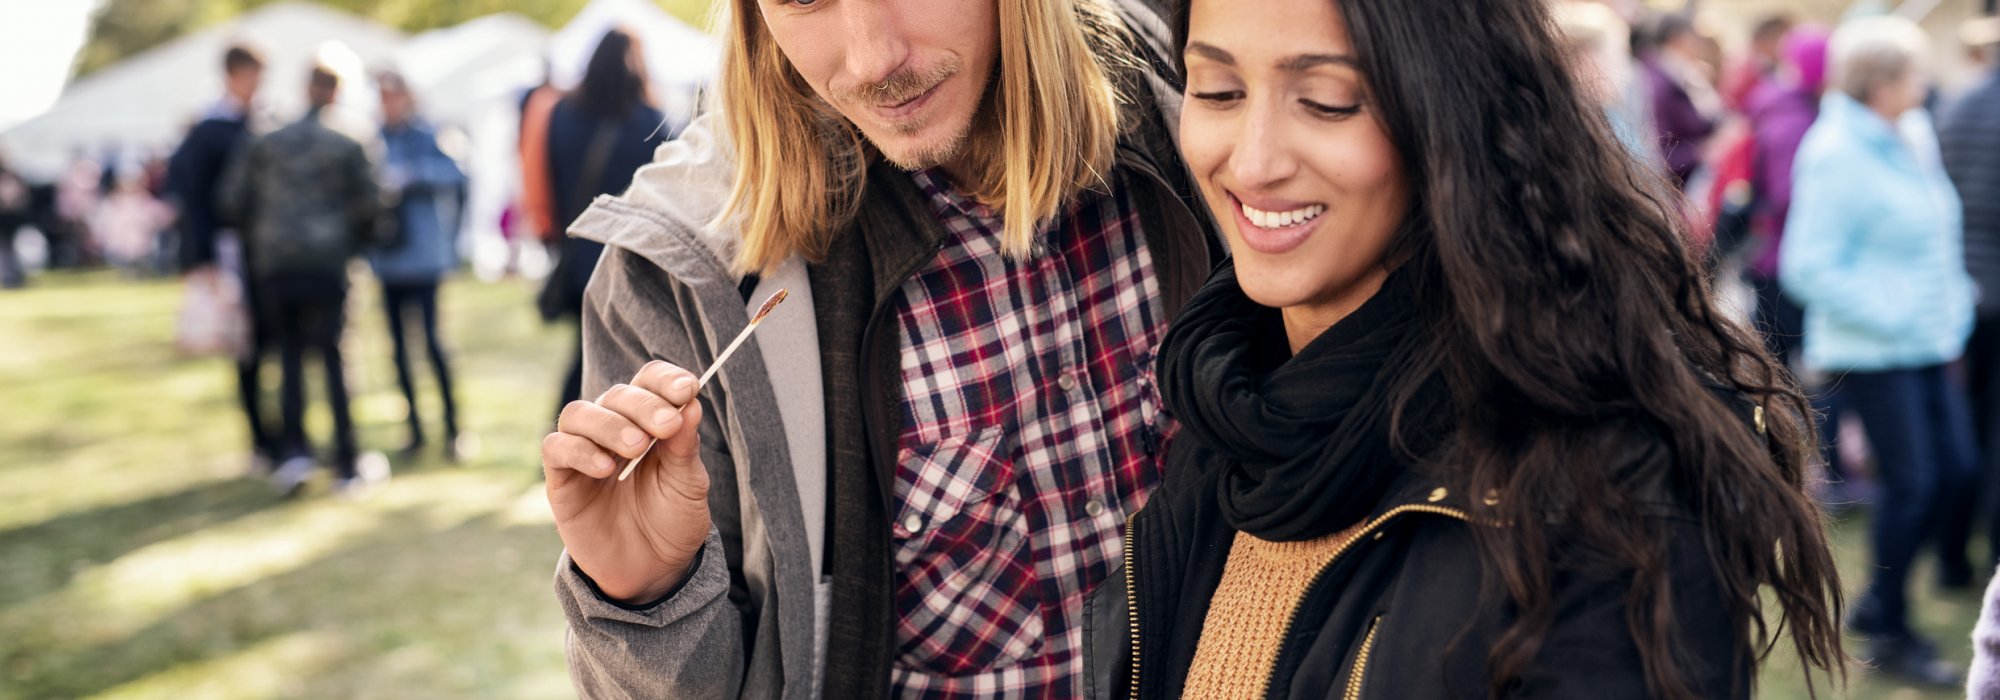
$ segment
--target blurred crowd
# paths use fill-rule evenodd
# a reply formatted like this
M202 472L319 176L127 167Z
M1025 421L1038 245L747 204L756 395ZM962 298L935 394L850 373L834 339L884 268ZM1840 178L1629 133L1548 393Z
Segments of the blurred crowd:
M393 452L394 461L415 460L430 449L455 462L477 445L461 428L448 342L441 335L439 288L459 270L469 180L448 134L422 117L421 98L395 69L366 70L346 47L328 43L308 66L272 66L250 45L231 46L220 59L225 89L171 152L109 166L81 155L56 182L33 183L0 164L0 285L15 289L28 283L27 268L80 269L110 266L134 276L180 276L186 293L174 332L182 352L233 359L254 473L284 495L298 494L322 468L331 472L334 493L354 496L389 476L392 455L358 444L341 347L354 283L375 283L407 414L407 441ZM579 392L580 333L573 329L600 246L559 235L597 194L620 192L658 144L676 133L653 103L640 46L629 30L613 29L602 38L578 87L566 92L545 84L522 93L519 148L523 181L500 226L510 245L543 246L556 262L534 303L545 323L570 325L579 355L566 364L557 407ZM278 69L309 73L305 114L273 115L258 101L265 74ZM333 429L330 443L318 450L306 433L307 360L317 359ZM372 117L339 102L358 82L373 88L380 100ZM442 413L429 422L418 412L418 385L435 385ZM280 386L264 387L265 364L279 365Z
M1964 24L1954 46L1940 46L1909 18L1857 11L1832 28L1773 14L1742 28L1743 36L1710 36L1686 14L1621 15L1602 4L1572 1L1558 12L1578 63L1630 148L1668 174L1679 191L1668 195L1690 220L1694 246L1713 264L1715 283L1746 299L1746 317L1809 388L1823 421L1819 494L1830 513L1865 504L1871 513L1869 582L1849 611L1848 630L1869 641L1859 657L1892 674L1931 684L1955 685L1961 676L1911 618L1907 591L1917 559L1934 551L1939 587L1964 590L2000 560L2000 549L1989 550L1975 568L1969 548L1976 521L1986 519L1989 547L2000 547L2000 480L1987 465L2000 465L2000 295L1981 292L2000 288L2000 77L1995 74L2000 21L1990 17ZM1944 94L1936 84L1938 56L1961 47L1986 73L1963 94Z

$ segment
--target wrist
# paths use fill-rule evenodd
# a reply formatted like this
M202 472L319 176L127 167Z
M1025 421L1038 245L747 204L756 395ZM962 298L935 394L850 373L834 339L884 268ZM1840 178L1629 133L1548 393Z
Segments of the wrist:
M623 609L638 611L656 607L670 599L682 589L692 577L702 558L702 552L698 549L695 557L686 564L667 575L645 584L634 586L605 586L572 562L572 566L597 593L605 601Z

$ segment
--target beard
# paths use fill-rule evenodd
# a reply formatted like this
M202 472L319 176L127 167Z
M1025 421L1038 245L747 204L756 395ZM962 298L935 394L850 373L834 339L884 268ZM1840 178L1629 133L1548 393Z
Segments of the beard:
M943 115L945 119L957 119L946 134L926 141L883 143L883 139L869 138L870 145L890 163L905 171L919 171L944 165L962 156L976 127L990 120L980 118L988 112L994 98L991 92L993 76L987 75L978 88L980 100L970 115ZM835 99L860 113L878 106L899 105L919 97L961 72L963 63L955 56L948 57L922 70L912 68L899 71L883 81L842 92ZM929 114L886 126L887 136L912 137L931 127L940 115Z

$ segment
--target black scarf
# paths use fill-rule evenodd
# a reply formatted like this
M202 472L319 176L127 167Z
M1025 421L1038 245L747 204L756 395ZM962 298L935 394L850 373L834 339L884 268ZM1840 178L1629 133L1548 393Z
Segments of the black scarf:
M1301 541L1331 534L1352 526L1371 513L1406 466L1393 445L1390 430L1393 385L1414 357L1420 326L1407 275L1392 275L1377 294L1291 357L1279 312L1251 301L1240 291L1233 263L1222 266L1175 320L1162 347L1159 374L1165 402L1176 418L1220 458L1220 510L1232 528L1271 541ZM1429 421L1445 408L1439 382L1431 380L1412 399L1409 415ZM1433 443L1434 430L1406 431L1419 451Z

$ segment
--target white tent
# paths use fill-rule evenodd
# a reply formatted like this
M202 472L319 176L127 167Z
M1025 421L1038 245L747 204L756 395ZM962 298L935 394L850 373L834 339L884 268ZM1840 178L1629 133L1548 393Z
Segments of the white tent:
M551 38L549 45L553 82L560 87L573 87L580 81L589 59L604 33L615 27L627 27L636 32L645 53L648 73L662 107L671 119L684 120L692 114L696 94L713 81L719 70L722 45L717 38L688 25L648 0L593 0Z
M543 59L551 33L542 26L516 13L500 13L471 20L455 26L424 32L413 37L396 53L395 64L410 84L428 118L442 124L462 125L474 119L476 110L494 100L511 101L540 80L544 70Z
M267 62L259 102L264 111L285 120L303 111L306 76L311 59L324 42L342 41L369 66L388 60L406 39L402 33L362 18L304 2L278 2L243 15L230 22L176 39L71 83L51 109L0 134L10 164L37 178L52 177L78 154L101 158L109 151L126 158L172 149L189 125L198 120L222 93L222 55L230 44L241 41L257 47ZM351 85L342 100L361 109L372 104L363 85Z

